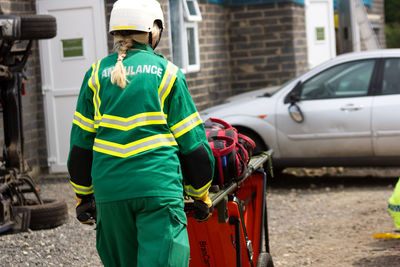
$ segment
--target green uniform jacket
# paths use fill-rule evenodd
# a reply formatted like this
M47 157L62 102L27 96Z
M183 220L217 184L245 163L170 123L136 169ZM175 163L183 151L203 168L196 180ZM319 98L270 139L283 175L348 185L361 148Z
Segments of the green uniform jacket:
M92 65L84 78L77 104L71 132L71 146L68 164L70 169L73 156L76 171L71 173L71 182L77 194L85 195L94 192L97 203L141 197L165 196L183 198L182 175L182 157L188 161L198 160L197 169L186 171L189 175L193 171L197 175L185 178L185 190L188 194L196 197L204 195L211 185L214 163L214 159L206 137L202 122L187 88L186 80L179 68L161 56L155 54L149 46L135 44L132 50L128 51L123 63L125 67L128 81L127 86L123 89L111 83L111 74L117 59L117 53L113 53ZM89 151L92 158L87 164L91 165L90 174L80 174L79 169L85 169L77 165L89 160L87 156L76 157L71 151L74 147ZM200 177L196 172L204 173ZM193 161L189 165L194 166Z

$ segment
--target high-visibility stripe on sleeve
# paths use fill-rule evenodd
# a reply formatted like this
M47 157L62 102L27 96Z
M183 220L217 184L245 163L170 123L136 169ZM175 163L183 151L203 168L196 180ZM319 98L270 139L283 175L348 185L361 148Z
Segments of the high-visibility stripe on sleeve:
M73 122L75 124L81 128L82 129L86 131L92 132L96 132L96 130L94 127L94 121L89 119L85 117L81 114L79 112L75 111Z
M202 121L197 111L183 120L179 122L170 128L173 133L175 138L177 138L188 132L192 129L198 125L202 123Z
M160 97L161 110L163 110L165 100L169 94L174 83L176 79L178 70L178 69L179 68L170 62L168 62L167 68L165 72L160 85L158 89L159 99Z
M71 184L75 192L75 193L79 194L84 195L92 194L94 192L93 189L93 185L88 186L82 186L75 183L71 181L70 182Z
M175 139L172 134L159 134L155 135L141 139L125 145L107 141L96 138L94 142L93 150L102 153L118 157L124 158L152 149L163 146L177 146Z
M393 212L400 212L400 205L388 204L388 209Z
M124 131L127 131L139 126L159 124L166 124L165 118L162 112L148 112L139 114L126 118L111 115L103 114L99 126L104 127L116 129Z
M185 192L189 195L198 198L196 197L201 197L208 191L211 186L212 180L210 180L206 185L198 189L195 189L193 186L189 185L185 185L184 188Z
M99 125L101 118L100 110L101 101L99 96L100 86L98 74L99 69L101 61L100 59L97 63L92 65L92 74L88 82L89 87L92 89L93 93L94 114L94 125L96 129Z

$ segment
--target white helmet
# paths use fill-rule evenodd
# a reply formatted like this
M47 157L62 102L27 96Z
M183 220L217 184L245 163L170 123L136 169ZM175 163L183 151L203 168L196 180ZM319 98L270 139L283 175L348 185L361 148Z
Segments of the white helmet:
M164 27L164 23L163 14L160 4L155 0L119 0L114 3L110 18L109 32L111 33L115 31L122 30L133 30L137 31L150 32L153 27L154 21L160 21L161 31Z

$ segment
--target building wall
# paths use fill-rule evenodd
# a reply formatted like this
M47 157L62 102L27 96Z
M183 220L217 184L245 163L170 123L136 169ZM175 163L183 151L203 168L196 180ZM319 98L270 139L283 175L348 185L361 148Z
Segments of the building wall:
M38 46L38 42L34 40L32 52L28 60L25 73L27 78L25 82L25 90L26 94L22 96L23 112L23 128L25 140L24 144L25 156L29 165L32 169L32 174L34 175L40 172L46 172L48 167L47 164L47 154L46 137L43 106L43 97L41 89L41 76ZM4 13L23 14L36 14L36 2L33 0L24 0L14 1L0 0L0 7ZM3 136L3 132L2 121L1 123L0 130L1 134L0 135Z
M230 38L230 49L232 72L232 90L234 94L270 86L279 85L299 74L305 71L307 67L307 55L305 22L304 7L294 3L270 4L235 6L230 8L229 32Z
M229 10L222 5L210 3L200 3L200 8L203 20L198 23L200 54L200 71L186 74L187 79L190 92L198 109L201 110L205 108L219 103L227 97L232 95L231 88L231 67L228 32L229 24Z

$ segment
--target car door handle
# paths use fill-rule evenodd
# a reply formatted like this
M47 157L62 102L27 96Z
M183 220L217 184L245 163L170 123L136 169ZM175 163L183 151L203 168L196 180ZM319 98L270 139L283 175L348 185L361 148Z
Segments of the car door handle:
M363 107L364 106L360 105L357 106L353 104L349 104L342 106L340 109L340 110L345 111L357 111L362 109Z

